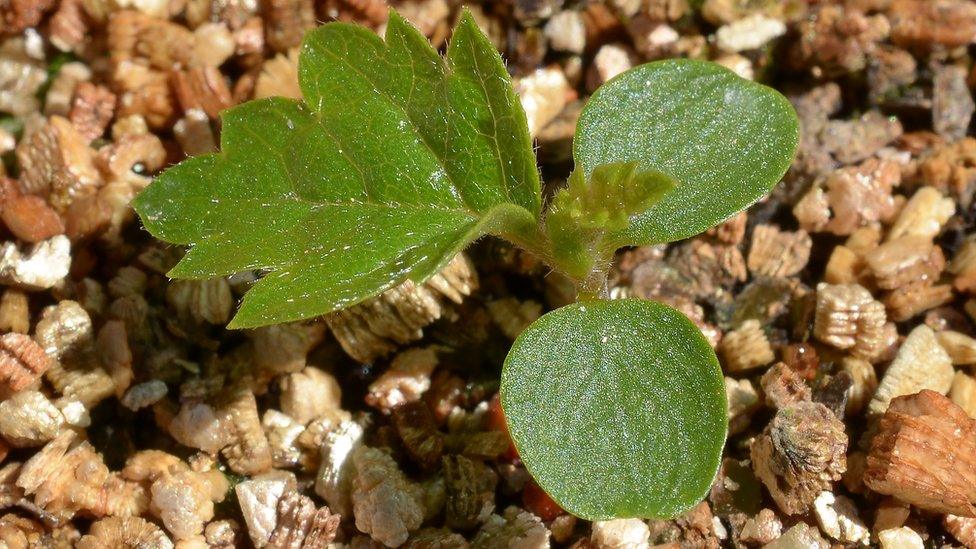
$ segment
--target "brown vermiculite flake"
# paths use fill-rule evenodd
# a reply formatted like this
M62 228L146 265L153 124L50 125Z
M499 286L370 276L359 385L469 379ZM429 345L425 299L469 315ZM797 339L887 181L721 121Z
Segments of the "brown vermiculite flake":
M821 283L817 288L817 302L814 326L814 335L821 341L839 349L848 350L856 356L869 360L876 358L884 350L886 314L884 306L873 298L865 288L857 284L833 285Z
M0 331L7 332L14 332L22 334L28 333L30 325L29 310L29 300L26 293L14 288L7 288L0 297Z
M203 111L212 119L218 118L220 112L233 105L231 92L219 70L212 66L196 66L188 69L171 73L171 79L177 99L184 112L195 109Z
M447 495L445 508L446 522L449 527L463 531L471 530L490 516L495 507L495 487L498 481L498 475L482 462L457 455L445 456L443 461Z
M87 146L87 140L79 134L67 119L55 116L47 124L32 134L29 140L23 141L17 150L23 173L20 184L21 191L26 194L50 193L51 197L49 201L58 212L63 213L74 199L94 193L97 185L101 182L101 177L95 167L93 151Z
M233 443L222 450L223 455L227 458L228 464L233 470L242 474L258 474L269 470L272 465L271 451L265 434L261 426L254 394L250 391L243 387L236 387L231 390L227 397L227 401L221 411L229 417L229 424L232 428Z
M833 482L839 480L846 469L846 453L848 442L843 423L823 404L809 402L801 402L779 410L765 430L752 442L751 455L754 470L782 511L791 515L805 513L821 491L830 489Z
M865 482L872 490L897 497L923 509L969 517L976 517L976 421L941 394L927 389L915 394L894 398L881 419L878 432L873 439L865 473Z
M0 379L10 391L19 391L29 386L50 367L51 360L42 348L31 338L23 334L12 332L0 336Z
M775 357L769 342L758 320L750 319L744 322L736 329L726 333L719 346L720 353L727 372L736 373L763 366L773 361Z
M260 98L276 96L293 98L297 99L301 97L301 92L298 81L298 48L294 48L285 53L280 53L264 61L259 74L254 85L254 98Z
M936 338L941 346L949 356L952 361L953 365L969 365L976 364L976 339L965 334L952 330L943 330L936 332Z
M831 173L821 185L814 186L794 207L793 212L801 227L811 233L826 231L840 235L849 235L862 225L891 219L897 210L892 194L892 188L901 182L900 169L895 162L885 160L879 161L872 158L859 165L841 169Z
M724 377L728 409L729 429L731 433L738 433L745 429L748 425L753 411L760 407L760 397L749 379L736 380L729 377Z
M298 46L305 31L315 26L315 18L314 5L311 0L272 0L266 4L265 33L269 46L276 51L284 51L290 48Z
M74 93L68 118L81 136L90 142L103 135L113 117L116 104L116 96L107 87L87 82L82 82L77 85Z
M337 19L383 33L391 4L441 49L462 6L450 0L0 0L0 508L0 546L97 549L114 547L220 549L247 546L298 549L402 547L408 549L643 549L649 546L815 548L846 545L904 549L935 545L976 546L975 500L969 486L976 398L976 139L965 135L972 126L976 6L968 0L739 1L635 0L576 2L552 0L464 3L504 57L528 120L546 193L559 187L572 163L572 134L594 87L629 66L676 56L711 60L748 79L761 79L788 92L801 120L799 154L779 185L756 205L692 239L622 250L612 267L611 296L663 301L691 318L716 350L724 370L730 433L709 502L673 519L588 521L550 510L523 494L531 476L516 458L500 412L489 408L504 350L529 322L572 298L565 278L509 247L500 261L494 240L480 241L425 284L408 283L327 318L240 331L224 330L243 292L263 273L250 271L208 280L175 283L166 276L187 250L150 241L129 203L161 170L186 157L219 152L226 110L252 98L300 98L299 53L304 30ZM229 479L237 482L236 499L222 501Z
M13 235L19 239L29 243L37 243L65 233L65 226L59 214L49 206L46 200L37 195L17 195L13 190L2 202L2 212L0 218Z
M877 388L878 382L874 366L867 361L853 357L846 357L841 360L841 371L846 372L852 383L848 393L846 408L846 414L855 415L862 411Z
M938 235L942 228L955 211L956 206L953 200L943 196L936 188L925 186L916 191L901 210L886 237L890 240L910 235L933 238Z
M945 259L940 247L934 245L930 239L917 235L898 238L887 242L870 251L865 257L866 266L879 288L889 290L895 289L915 281L924 282L937 279L945 267Z
M399 346L418 339L423 335L422 329L442 316L448 303L459 303L479 286L477 275L469 259L463 254L459 254L439 273L422 285L408 281L370 300L326 316L326 321L345 351L361 362L368 362L378 357L388 354Z
M207 280L182 280L172 282L167 288L166 301L171 304L181 316L190 321L198 323L225 324L230 318L234 305L234 301L229 284L223 277L218 277Z
M96 350L91 317L77 302L66 300L57 305L45 309L35 329L35 336L38 342L52 359L50 366L45 373L45 378L62 396L80 401L88 410L115 392L115 381L102 364Z
M951 401L962 408L970 417L976 417L976 378L960 371L956 371L948 395Z
M77 434L67 429L24 463L16 483L27 495L33 495L36 504L51 513L60 514L67 518L81 511L100 517L109 515L128 516L140 516L148 510L149 496L145 487L139 484L125 480L107 468L101 457L87 441L78 441Z
M885 496L879 501L872 529L874 533L903 526L909 518L911 513L911 505L891 496Z
M911 332L902 344L894 360L886 371L879 384L876 392L868 406L868 411L875 416L885 412L892 399L899 396L914 394L924 389L932 390L942 394L947 393L951 385L954 372L949 357L939 344L933 331L926 326L920 325Z
M38 391L30 390L25 390L16 393L8 399L0 402L0 436L10 445L16 448L40 446L56 437L65 423L64 417L59 409L43 394Z
M162 549L172 549L174 545L161 529L152 523L138 517L108 517L95 522L92 526L89 533L78 541L77 549L103 549L107 547L152 547Z
M287 492L278 501L276 526L270 537L267 547L275 549L308 548L326 547L335 537L340 521L340 516L331 513L328 507L316 508L315 504L311 499L296 492Z
M976 519L968 517L964 517L948 514L943 519L943 523L947 531L958 541L967 547L971 547L976 546Z
M762 376L761 383L765 399L766 405L774 409L779 409L798 402L809 401L812 396L811 390L801 375L783 362L778 362L769 368Z
M445 443L443 434L438 429L432 414L426 404L421 401L415 401L402 404L393 409L391 417L394 428L402 441L410 458L422 468L428 470L433 470L440 462Z
M748 267L753 276L785 277L794 275L804 268L808 262L812 244L810 237L806 231L801 230L796 232L780 231L778 227L771 225L759 225L753 231L752 242L748 258Z
M513 340L527 327L543 313L543 308L540 303L533 301L521 301L514 298L505 298L487 303L487 310L492 319L505 335Z
M926 311L943 305L951 301L953 297L952 288L949 284L929 285L922 283L913 283L895 290L884 298L884 302L890 313L891 321L902 322L909 320Z
M375 539L389 546L398 546L408 539L409 533L419 528L424 518L424 505L421 487L404 476L393 459L381 450L362 446L353 451L352 459L355 472L352 490L353 511L357 528L369 534Z
M175 123L173 129L175 138L185 153L189 156L193 156L217 151L216 139L213 130L210 125L210 120L202 110L196 109L191 109Z

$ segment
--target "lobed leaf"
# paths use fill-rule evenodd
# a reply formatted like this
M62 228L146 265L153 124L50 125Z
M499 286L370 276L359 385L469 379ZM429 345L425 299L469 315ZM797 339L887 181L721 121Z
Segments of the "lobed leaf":
M680 312L659 303L640 300L579 302L548 313L529 326L515 342L505 362L501 380L501 400L508 427L520 457L536 481L560 506L577 516L591 520L630 517L673 517L691 508L705 496L717 472L727 429L725 385L716 356L698 328Z
M540 210L539 179L525 117L499 54L465 12L442 59L426 39L392 11L384 40L360 26L332 22L308 33L303 42L298 74L305 102L276 98L249 102L224 112L220 154L191 158L164 172L134 203L147 229L160 239L192 247L170 274L175 277L204 278L253 269L269 271L247 294L231 327L249 327L321 315L356 303L408 279L422 281L435 273L461 249L486 232L517 232L521 226L534 226Z
M598 168L607 163L637 161L642 169L659 170L679 182L675 190L634 218L630 228L616 236L616 246L670 242L696 235L752 204L768 192L790 167L798 142L798 119L788 100L773 89L742 78L718 64L694 60L674 59L645 64L629 70L601 86L588 101L579 119L574 144L575 167L589 177Z

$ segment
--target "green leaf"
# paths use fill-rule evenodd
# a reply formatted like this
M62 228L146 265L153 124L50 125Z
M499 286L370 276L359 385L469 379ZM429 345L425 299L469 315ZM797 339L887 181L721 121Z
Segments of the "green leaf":
M594 169L587 181L582 171L574 171L568 179L567 187L561 190L554 196L547 218L547 225L574 226L585 229L620 230L627 228L632 215L642 213L673 189L676 183L672 178L656 170L639 170L639 164L633 161L604 164Z
M598 89L586 105L579 120L574 145L576 168L588 176L604 163L638 161L642 169L660 170L679 182L676 189L634 220L632 227L621 234L617 246L668 242L694 236L757 201L777 183L792 162L798 141L798 120L787 99L771 88L744 79L716 64L702 61L673 59L638 66L620 75Z
M672 517L685 511L703 499L716 475L727 430L726 401L722 374L716 356L698 329L684 315L660 303L638 300L579 302L548 313L532 324L519 336L505 362L501 382L501 401L511 435L523 462L542 488L563 508L576 515L590 520L626 517Z
M526 120L501 58L467 12L456 27L446 58L441 58L418 31L392 11L384 40L362 27L335 22L308 32L302 46L298 75L305 102L276 98L250 102L224 112L220 154L191 158L164 172L134 203L148 231L166 241L193 246L170 276L202 279L253 268L269 271L247 294L231 327L249 327L321 315L358 302L406 280L422 281L434 274L461 249L486 232L501 234L534 231L540 208L539 179Z
M555 194L545 218L544 227L552 248L551 258L564 273L581 280L587 278L597 265L610 262L607 258L615 252L616 235L629 227L633 215L644 212L674 188L675 180L657 170L640 170L637 162L616 162L598 166L586 180L582 170L576 170L570 175L566 187ZM609 239L610 246L603 245Z

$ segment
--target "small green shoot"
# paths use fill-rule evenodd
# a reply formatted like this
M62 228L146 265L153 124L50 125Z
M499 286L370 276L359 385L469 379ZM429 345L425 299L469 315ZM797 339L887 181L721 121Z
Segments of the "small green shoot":
M791 105L780 94L709 62L670 59L635 67L602 86L584 107L574 141L575 171L545 212L526 118L500 55L465 12L442 58L418 31L392 11L384 40L353 24L331 23L309 32L303 43L298 71L304 102L277 98L249 102L224 112L220 153L188 159L162 173L134 202L147 230L164 241L191 246L171 277L208 278L257 268L267 273L245 297L230 327L243 328L319 316L360 302L405 281L424 282L473 241L489 233L518 244L576 282L581 301L542 316L516 340L502 370L501 391L506 420L522 461L540 484L564 509L583 518L669 517L687 510L704 496L717 471L727 427L722 374L714 354L692 322L663 304L638 300L606 301L606 276L615 251L623 246L670 242L697 234L755 202L773 187L792 162L798 139L798 123Z

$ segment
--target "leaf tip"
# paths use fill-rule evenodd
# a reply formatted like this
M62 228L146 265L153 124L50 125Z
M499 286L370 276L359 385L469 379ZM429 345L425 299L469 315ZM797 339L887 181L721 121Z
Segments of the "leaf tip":
M275 323L274 319L265 318L260 311L254 311L255 307L248 306L248 301L247 296L245 296L231 320L226 324L226 329L231 330L240 330L257 328Z
M387 33L389 33L392 25L409 25L409 23L396 9L391 6L388 10Z
M248 325L248 324L245 320L241 320L241 315L238 313L229 321L225 327L228 330L240 330L252 328L257 326Z
M469 7L463 5L460 18L458 23L467 24L471 24L475 23L474 17Z
M166 276L171 279L188 279L195 278L192 273L187 267L186 254L182 259L166 273Z
M484 34L478 25L471 10L467 7L463 7L456 27L455 27L451 41L453 43L455 37L461 37L462 41L467 38L471 38L480 36L484 37Z

